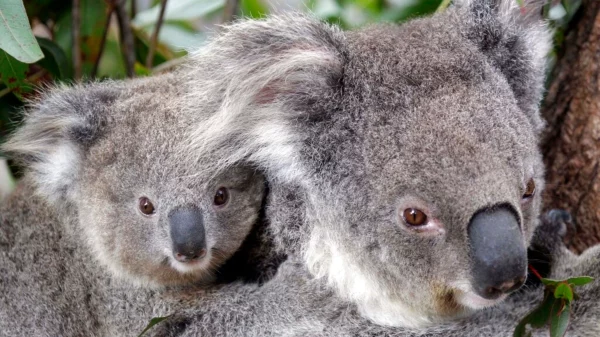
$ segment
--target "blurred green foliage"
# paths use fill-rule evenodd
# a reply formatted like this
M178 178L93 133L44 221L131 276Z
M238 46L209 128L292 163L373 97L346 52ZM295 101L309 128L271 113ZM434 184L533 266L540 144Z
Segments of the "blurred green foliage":
M127 73L127 63L123 54L132 53L135 62L132 68L136 76L146 76L154 72L172 68L189 49L197 48L218 25L237 17L261 17L270 12L295 9L312 11L323 20L340 25L343 29L350 29L374 22L400 22L415 17L430 14L440 6L443 0L286 0L278 7L274 7L266 0L168 0L151 63L148 68L146 62L162 4L160 0L99 0L1 0L0 5L0 14L10 19L0 25L0 141L18 124L24 102L36 95L34 87L58 81L68 82L101 78L124 78ZM557 29L556 41L559 45L563 39L565 28L579 7L580 0L554 0L545 8L545 14ZM127 46L122 41L123 28L133 36L133 46ZM74 58L75 35L79 41L78 62ZM74 31L73 24L74 12L79 19L79 27ZM119 7L126 14L126 18L117 15ZM74 10L74 3L78 3L79 11ZM226 8L234 8L229 14Z

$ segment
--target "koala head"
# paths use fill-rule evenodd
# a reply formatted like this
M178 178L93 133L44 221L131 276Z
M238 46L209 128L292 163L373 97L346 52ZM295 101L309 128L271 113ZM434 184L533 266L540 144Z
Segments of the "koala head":
M300 186L296 193L304 206L303 231L309 233L298 240L298 247L313 275L326 279L342 296L356 303L362 314L379 324L418 327L453 318L499 302L523 283L526 276L526 249L538 220L544 175L537 137L543 125L537 109L543 86L544 62L551 41L535 3L526 1L523 9L514 0L460 1L443 13L397 26L383 25L346 33L299 14L235 23L209 45L195 54L189 80L192 85L197 78L213 79L190 93L187 101L202 106L201 117L194 138L198 154L221 153L221 157L213 167L226 167L240 160L249 160L264 168L270 181ZM298 224L272 224L293 230ZM270 207L273 212L286 212L286 207ZM287 217L269 213L274 219Z
M213 272L238 249L257 219L263 197L264 179L251 168L233 167L212 177L197 175L203 163L183 151L190 120L183 115L178 104L183 88L174 74L126 82L96 83L56 89L45 94L26 116L24 124L3 148L22 161L32 182L53 207L75 211L77 225L70 229L74 239L87 242L94 256L114 273L139 285L158 286L211 281Z

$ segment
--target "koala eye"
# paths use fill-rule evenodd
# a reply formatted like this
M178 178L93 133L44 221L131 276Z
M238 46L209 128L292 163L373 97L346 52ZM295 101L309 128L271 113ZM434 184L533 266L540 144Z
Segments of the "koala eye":
M223 205L227 202L229 198L229 194L227 188L223 187L220 187L216 192L214 198L214 205L218 206L222 206Z
M527 184L525 190L525 191L522 197L523 200L530 199L535 195L536 188L535 183L533 179L530 179Z
M424 212L418 209L414 208L408 208L403 211L403 216L404 220L408 225L413 226L420 226L424 225L427 221L427 217Z
M142 213L146 215L153 215L155 212L155 208L151 201L146 197L141 197L139 200L139 208Z

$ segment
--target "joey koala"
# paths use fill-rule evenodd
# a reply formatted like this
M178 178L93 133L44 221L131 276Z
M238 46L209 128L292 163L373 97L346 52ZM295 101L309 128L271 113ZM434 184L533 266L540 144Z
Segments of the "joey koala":
M250 167L231 167L210 179L197 174L204 163L184 151L191 120L183 114L179 103L183 89L176 74L128 81L95 83L51 90L30 108L23 124L2 149L23 163L26 174L15 192L4 200L0 210L0 336L88 336L115 335L103 332L105 322L129 305L130 322L123 322L121 333L129 326L138 327L130 335L140 331L150 318L171 313L167 304L156 303L137 305L137 299L160 297L160 291L138 289L181 288L186 285L201 287L214 282L217 269L238 250L258 219L264 195L264 177Z
M253 285L233 284L201 298L201 305L191 306L175 314L152 331L152 336L172 337L197 336L284 336L347 337L488 337L511 336L518 322L543 299L543 289L541 285L524 287L497 305L477 311L471 316L435 326L418 328L392 327L375 324L361 315L354 305L339 297L336 292L312 276L301 259L293 256L281 265L275 277L261 287ZM578 257L565 247L561 239L565 232L563 216L552 211L543 217L541 225L537 227L532 241L534 249L544 253L552 262L549 278L562 279L576 275L590 275L600 280L600 245L591 248ZM570 326L565 335L571 337L596 336L600 334L598 319L600 315L600 283L594 282L577 290L580 297L572 307ZM548 337L548 328L532 330L533 337Z
M538 137L543 124L537 108L543 88L545 57L550 45L550 33L539 16L541 8L536 1L526 1L522 10L514 0L458 1L443 13L397 25L376 25L347 33L306 16L295 14L235 23L192 57L194 61L188 68L188 83L197 87L186 94L187 107L199 116L193 141L198 156L219 157L203 168L213 173L244 160L264 169L271 184L290 189L288 199L296 200L290 208L284 198L271 198L269 219L288 218L288 214L301 212L301 222L273 222L271 229L282 251L301 259L313 277L327 284L343 299L355 304L362 315L381 326L422 327L448 321L497 304L524 283L527 270L526 249L537 226L544 180Z

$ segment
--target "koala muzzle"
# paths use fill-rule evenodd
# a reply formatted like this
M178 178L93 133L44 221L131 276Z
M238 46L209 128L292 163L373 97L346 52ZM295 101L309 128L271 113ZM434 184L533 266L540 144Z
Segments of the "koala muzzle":
M170 225L170 231L173 248L174 257L181 262L189 262L205 256L207 250L206 243L205 230L202 212L195 206L187 207L177 208L169 213L168 217Z
M516 290L524 283L526 277L527 259L527 252L524 239L515 213L509 205L490 208L481 210L474 215L469 223L468 232L472 262L472 286L478 295L487 299L495 299L506 293Z

